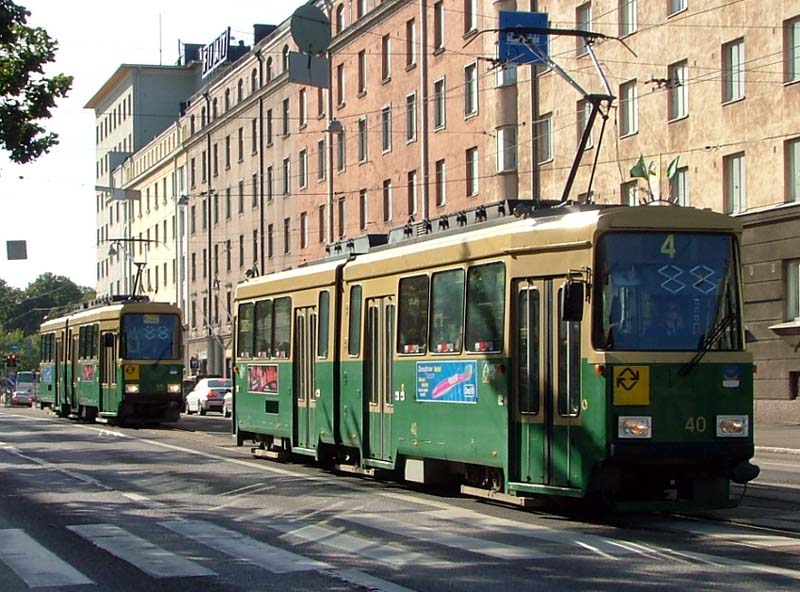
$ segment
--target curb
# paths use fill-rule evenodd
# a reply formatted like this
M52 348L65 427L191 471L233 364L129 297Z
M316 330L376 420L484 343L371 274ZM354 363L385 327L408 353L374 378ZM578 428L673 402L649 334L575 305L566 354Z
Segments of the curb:
M800 450L798 449L776 447L762 446L755 446L755 452L774 453L780 454L795 455L800 455Z

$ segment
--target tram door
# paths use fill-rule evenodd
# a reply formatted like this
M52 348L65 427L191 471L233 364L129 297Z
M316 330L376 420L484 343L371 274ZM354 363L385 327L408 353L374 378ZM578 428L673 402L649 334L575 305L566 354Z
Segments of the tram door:
M394 297L386 296L366 300L366 330L364 368L364 393L365 409L364 432L365 456L372 459L388 461L392 459L391 447L393 402L392 401L392 370L395 306Z
M514 286L513 318L511 326L515 335L511 443L512 454L511 481L560 487L570 487L570 467L575 455L571 449L574 426L578 419L580 395L580 323L567 323L560 320L560 295L564 278L516 279Z
M100 366L101 374L101 394L99 411L115 411L114 406L114 401L116 386L116 349L114 332L104 332L100 341L101 347L101 362Z
M79 334L70 332L69 368L67 374L67 403L71 408L73 412L78 412L78 388L79 368L78 364L79 348Z
M62 332L56 335L55 344L55 367L54 386L55 390L53 408L58 413L60 413L61 407L64 403L65 392L64 369L65 365L64 346L64 333Z
M303 448L316 448L317 438L315 431L316 383L316 371L315 360L317 328L317 314L316 307L309 307L295 309L294 334L294 395L295 407L294 411L295 427L294 441L296 446Z

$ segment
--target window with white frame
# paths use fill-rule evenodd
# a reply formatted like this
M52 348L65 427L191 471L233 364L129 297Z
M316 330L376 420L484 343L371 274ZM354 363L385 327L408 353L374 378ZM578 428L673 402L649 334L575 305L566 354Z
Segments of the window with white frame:
M282 193L284 196L289 195L290 191L291 183L291 169L290 158L283 158L283 191Z
M282 101L282 135L285 136L289 135L289 113L290 107L288 97Z
M303 149L299 152L298 165L299 170L298 175L299 185L301 189L306 188L307 184L307 149Z
M358 95L361 96L366 93L366 87L367 83L366 78L367 74L366 65L366 50L362 50L358 52L357 60L358 58Z
M472 197L478 195L479 189L479 172L478 147L475 146L467 149L465 154L466 174L466 197Z
M477 0L464 0L464 10L463 14L464 18L464 34L466 34L477 30Z
M535 140L537 148L537 160L539 164L553 160L553 140L552 117L552 113L541 115L535 125Z
M786 174L787 200L790 202L800 202L800 138L795 138L785 142Z
M515 63L508 63L497 66L496 70L496 87L502 87L516 84L517 80L517 69Z
M390 178L383 181L382 191L383 211L383 221L386 222L390 221L392 217L392 184Z
M746 176L745 155L743 152L724 157L723 164L725 200L726 213L731 214L739 213L746 210Z
M672 15L684 10L687 8L687 0L668 0L668 15Z
M745 51L743 39L739 39L732 42L725 44L722 49L722 68L723 72L722 81L723 87L722 92L723 98L723 102L728 102L738 100L744 98L745 94L745 76L744 69Z
M592 31L591 20L591 2L587 2L576 7L576 29L583 31ZM584 55L588 53L586 40L582 37L576 37L576 49L579 56Z
M298 103L298 110L299 128L301 129L307 126L307 98L305 89L301 89L299 92Z
M337 106L343 106L345 99L345 85L344 64L338 64L336 67L337 98Z
M406 96L406 140L409 142L416 140L416 93L413 93Z
M687 59L673 64L668 67L668 81L669 86L668 97L668 116L670 121L685 118L688 114L688 89L687 85L688 63Z
M337 166L337 171L340 172L345 171L346 159L345 134L343 130L336 133L336 144Z
M637 29L637 0L618 0L619 22L619 36L621 37L633 34Z
M357 123L358 151L358 162L361 163L366 162L368 156L367 143L367 123L365 118L360 118Z
M442 159L435 162L435 191L436 205L439 207L443 207L446 203L446 195L445 160Z
M391 106L386 106L381 111L381 144L382 152L387 152L391 150L392 146L392 111Z
M389 34L382 36L381 51L381 79L385 81L391 78L391 38Z
M784 81L788 83L793 82L800 81L800 16L784 21L784 51L785 55L784 60Z
M792 321L796 321L800 320L800 259L787 260L785 265L786 305L786 315L785 320Z
M619 113L620 136L624 137L638 132L638 111L637 88L637 82L635 79L624 83L620 87L620 109Z
M591 103L583 99L578 101L577 102L577 141L579 146L583 134L588 125L592 107ZM588 149L593 147L593 134L590 132L588 136L586 144L584 148Z
M446 126L445 93L445 78L441 78L434 81L433 88L433 112L434 130L442 129Z
M317 141L317 179L321 181L325 179L326 175L326 142L324 138Z
M503 126L497 129L497 168L498 172L508 172L516 170L517 166L517 130L515 125Z
M338 199L338 234L340 238L345 236L346 232L346 202L345 198Z
M440 0L434 4L434 51L444 48L445 30L444 0Z
M477 68L477 63L471 63L464 67L464 113L465 117L475 115L478 111L478 91Z
M674 176L669 180L670 190L670 199L676 204L684 207L689 205L689 190L688 167L680 167L675 172Z
M412 18L406 22L406 67L408 68L416 64L416 31L415 20Z
M407 207L408 215L413 217L417 212L417 175L416 170L407 172Z
M620 192L621 204L631 206L636 206L638 202L637 196L638 188L637 180L633 180L622 183L620 187Z
M359 227L361 231L366 230L368 225L368 206L367 189L361 189L359 193Z

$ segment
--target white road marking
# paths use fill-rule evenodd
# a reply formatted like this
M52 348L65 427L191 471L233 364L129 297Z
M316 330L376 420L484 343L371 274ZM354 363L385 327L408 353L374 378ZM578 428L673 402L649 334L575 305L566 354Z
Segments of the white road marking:
M380 592L414 592L413 590L375 577L356 570L338 570L334 572L327 572L330 576L361 586L371 591Z
M274 573L285 573L299 571L318 570L329 570L333 568L326 563L302 556L262 542L242 534L204 521L186 520L178 520L158 523L163 527L233 557L247 561Z
M69 525L67 528L96 546L129 563L154 578L192 577L199 576L214 576L216 572L176 554L170 552L114 525L108 524Z
M721 539L736 544L760 548L800 547L800 537L794 537L784 536L763 528L742 526L740 525L732 526L724 524L705 522L689 522L691 523L668 524L664 527L672 531L685 532Z
M18 529L0 530L0 559L24 581L29 587L58 587L93 584L93 581L41 545L23 531Z

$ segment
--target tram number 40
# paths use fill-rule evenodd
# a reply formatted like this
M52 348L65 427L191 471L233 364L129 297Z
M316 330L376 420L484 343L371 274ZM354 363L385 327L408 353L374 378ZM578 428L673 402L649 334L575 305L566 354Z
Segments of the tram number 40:
M687 431L692 433L697 432L701 433L706 431L707 427L707 422L706 418L702 416L696 417L689 417L686 422L684 428Z

